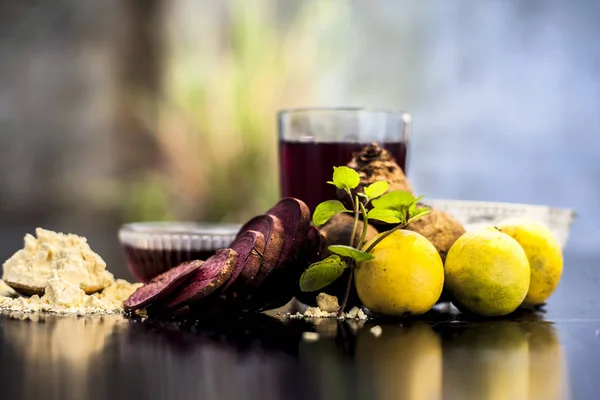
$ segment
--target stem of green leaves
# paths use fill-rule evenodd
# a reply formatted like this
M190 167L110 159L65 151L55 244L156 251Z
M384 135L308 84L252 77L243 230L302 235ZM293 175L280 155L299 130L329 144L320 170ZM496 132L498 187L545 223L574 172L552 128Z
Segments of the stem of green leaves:
M367 211L365 207L362 203L360 203L361 211L363 215L363 227L362 234L359 241L357 248L360 250L361 249L366 237L368 226L368 222Z
M428 214L430 213L428 212L420 214L418 216L408 219L404 224L400 224L388 231L387 231L377 238L365 251L365 252L369 252L378 244L383 240L394 232L400 229L402 229L409 225L411 223L415 221Z
M353 263L353 261L349 269L349 273L347 283L345 294L341 305L338 311L337 315L338 319L343 313L346 306L348 300L351 287L353 278L354 267Z
M356 196L354 201L353 199L354 217L354 221L353 225L352 234L350 238L350 242L349 245L353 247L354 245L354 241L358 225L359 213L359 206L360 202L358 196Z
M356 233L358 225L359 215L360 206L362 206L358 196L352 197L351 193L348 189L347 192L351 199L354 212L354 220L352 232L349 245L352 247L354 246L354 240ZM353 278L353 273L354 261L349 266L350 271L349 271L345 294L340 307L337 314L337 317L340 317L344 311L348 300ZM358 242L361 244L362 240Z
M346 188L345 190L349 197L352 204L352 208L354 211L355 207L354 197L353 199L353 197L350 189Z

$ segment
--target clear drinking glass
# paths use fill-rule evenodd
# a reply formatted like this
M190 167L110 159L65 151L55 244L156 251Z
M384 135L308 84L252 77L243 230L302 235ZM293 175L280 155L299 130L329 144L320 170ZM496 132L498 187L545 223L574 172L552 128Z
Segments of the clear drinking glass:
M398 113L375 109L355 108L308 108L283 110L278 113L280 178L282 196L291 196L304 200L312 210L321 202L330 199L335 199L335 187L326 183L331 179L334 166L346 165L353 158L353 153L359 151L367 144L375 142L390 152L402 169L406 171L407 150L410 133L410 114L402 112Z

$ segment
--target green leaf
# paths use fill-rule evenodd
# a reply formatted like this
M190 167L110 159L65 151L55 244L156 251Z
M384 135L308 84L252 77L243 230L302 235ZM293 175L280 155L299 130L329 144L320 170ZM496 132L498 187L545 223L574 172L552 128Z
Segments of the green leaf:
M385 193L388 189L389 186L387 181L379 181L373 183L364 189L364 193L371 199L375 199L379 197Z
M372 208L368 213L368 219L371 220L371 219L376 220L383 222L392 224L403 223L405 220L405 213L400 211L390 209L378 208Z
M310 292L319 290L331 284L342 275L347 265L338 255L333 255L319 262L313 264L306 269L300 278L300 289L304 292Z
M409 222L413 222L420 218L425 216L426 215L430 214L430 209L425 207L423 208L418 208L412 213L411 214L409 221Z
M344 245L331 245L327 247L331 252L344 257L348 257L353 259L357 264L363 261L371 260L375 257L368 253L362 251L350 246Z
M412 217L418 216L423 214L425 215L430 213L430 209L426 207L425 207L416 208L416 209L413 215L412 213L411 216Z
M389 209L400 211L405 210L413 204L415 203L415 198L410 193L403 191L398 190L389 192L374 200L372 203L374 208Z
M414 203L411 205L410 206L408 210L410 216L414 215L417 211L417 203Z
M329 200L319 204L315 209L313 214L312 221L315 226L320 226L324 224L333 216L338 213L343 212L352 212L349 210L347 210L341 202L337 200Z
M339 167L334 167L333 178L333 182L335 186L339 189L353 189L357 187L360 182L360 177L358 173L354 170L348 167L341 166Z

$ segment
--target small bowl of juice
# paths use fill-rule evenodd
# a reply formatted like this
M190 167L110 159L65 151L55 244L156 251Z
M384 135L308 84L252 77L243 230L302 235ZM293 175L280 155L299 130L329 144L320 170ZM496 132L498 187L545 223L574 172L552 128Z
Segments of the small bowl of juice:
M216 250L228 247L233 241L241 226L240 224L213 223L185 222L137 222L123 225L119 231L119 240L124 250L127 265L136 278L143 282L147 282L157 275L184 262L195 260L205 260L214 254Z

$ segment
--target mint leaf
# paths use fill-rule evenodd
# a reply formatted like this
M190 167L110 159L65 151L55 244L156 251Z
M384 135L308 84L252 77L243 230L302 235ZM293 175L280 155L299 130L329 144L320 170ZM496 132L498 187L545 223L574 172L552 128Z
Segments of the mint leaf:
M405 210L413 204L415 203L415 198L410 193L403 191L398 190L389 192L374 200L372 203L374 208L388 209L400 211Z
M415 217L416 216L429 214L430 212L429 208L425 207L420 207L422 208L416 208L415 212L412 215L411 213L411 217Z
M347 265L338 255L333 255L319 262L313 264L306 269L300 278L300 289L304 292L310 292L319 290L331 284L342 275Z
M413 212L412 212L409 220L408 223L413 222L420 218L430 214L430 209L425 207L423 208L418 208Z
M417 211L417 203L414 203L409 207L408 212L410 216L414 215Z
M373 183L364 189L364 192L366 196L370 199L375 199L379 197L385 193L388 189L389 186L387 181L379 181Z
M354 170L348 167L342 166L338 167L334 167L333 180L334 185L339 189L353 189L357 187L360 182L360 177L358 173Z
M343 212L352 212L349 210L347 210L341 202L337 200L328 200L321 203L315 208L312 219L314 226L320 226L324 224L333 216L338 213Z
M375 257L368 253L362 251L350 246L344 245L331 245L327 247L331 252L344 257L348 257L353 259L357 264L363 261L371 260Z
M383 222L392 224L403 223L405 220L405 213L400 211L390 209L378 208L374 208L369 211L367 215L369 220L374 219L372 220L377 220Z

